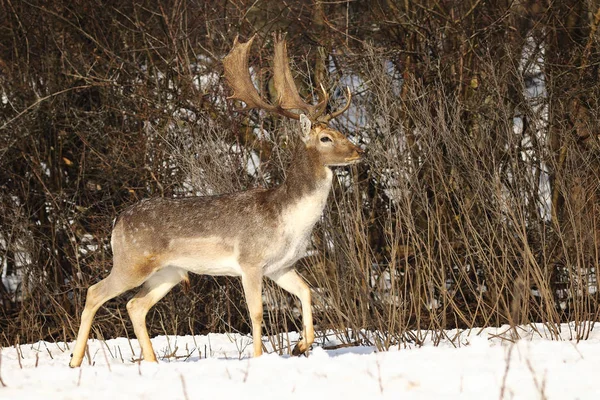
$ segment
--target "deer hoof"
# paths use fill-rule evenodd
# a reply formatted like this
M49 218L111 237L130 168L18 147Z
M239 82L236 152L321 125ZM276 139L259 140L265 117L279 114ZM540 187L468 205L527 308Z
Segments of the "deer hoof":
M304 343L302 342L298 342L295 346L292 352L292 355L295 356L299 356L307 353L308 348L306 348Z

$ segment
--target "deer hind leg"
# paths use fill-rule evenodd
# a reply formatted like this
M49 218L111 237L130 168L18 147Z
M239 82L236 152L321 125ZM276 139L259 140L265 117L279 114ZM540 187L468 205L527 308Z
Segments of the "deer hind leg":
M119 274L113 270L108 277L89 287L86 298L85 306L81 316L81 320L75 346L69 363L70 367L79 367L83 359L93 319L98 309L107 301L141 284L141 282L133 282L129 279L124 278Z
M293 350L292 354L297 356L307 352L314 341L314 331L311 304L311 295L309 287L293 268L269 276L275 283L285 290L299 298L302 306L303 326L303 330L302 339L296 345Z
M255 275L251 273L242 275L242 283L251 321L252 327L254 357L259 357L262 353L262 328L263 314L262 291L262 276L257 270Z
M151 307L161 299L176 285L183 280L188 280L187 272L178 268L172 267L167 267L158 271L149 277L144 283L141 290L127 303L127 309L134 328L135 333L141 348L144 361L158 362L157 361L148 333L146 323L146 316Z

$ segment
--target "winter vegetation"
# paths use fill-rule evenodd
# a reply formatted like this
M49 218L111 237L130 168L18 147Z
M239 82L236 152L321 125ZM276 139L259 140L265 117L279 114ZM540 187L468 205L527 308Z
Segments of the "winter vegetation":
M239 278L191 275L190 291L177 286L149 312L146 322L160 361L182 361L166 374L178 382L180 399L204 390L185 375L189 362L217 358L201 368L231 376L240 394L253 371L312 368L298 383L320 374L315 357L333 369L364 356L367 361L365 395L418 382L405 363L415 363L425 369L445 356L448 368L438 370L456 385L475 367L459 356L464 369L453 370L454 354L472 357L477 349L448 355L451 348L481 344L481 361L496 359L493 397L560 397L560 392L545 392L558 372L538 373L535 362L560 365L559 354L537 356L545 352L581 353L580 372L597 370L598 336L593 326L599 320L600 200L600 32L600 3L594 0L471 1L278 1L274 0L93 2L0 1L0 397L9 385L38 385L45 368L68 365L68 348L76 336L87 287L106 277L112 266L110 235L113 221L122 210L144 198L219 194L279 184L297 145L298 123L262 111L240 112L223 80L222 61L237 35L244 41L256 34L251 60L253 82L265 99L274 99L271 32L286 32L296 83L305 98L317 98L321 83L332 96L332 107L343 107L345 86L354 94L351 108L331 124L367 152L363 163L336 169L327 207L315 229L305 257L295 266L312 288L315 325L322 339L308 359L243 360L250 323ZM117 378L124 381L170 367L136 362L136 344L125 307L130 291L105 304L96 315L85 365L99 367L95 376L65 371L70 387ZM302 328L299 301L265 280L264 346L267 353L288 354ZM527 374L532 392L515 392L507 364ZM212 336L226 347L221 351L203 347ZM481 333L473 342L456 332ZM504 362L526 347L518 363ZM5 392L14 397L45 393L41 392ZM328 349L323 337L333 337L336 349ZM594 392L579 387L581 399ZM93 398L94 388L88 386L85 397Z

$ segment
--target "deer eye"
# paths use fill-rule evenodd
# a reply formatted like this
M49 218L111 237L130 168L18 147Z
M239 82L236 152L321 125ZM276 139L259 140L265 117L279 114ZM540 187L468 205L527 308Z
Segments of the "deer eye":
M321 142L323 143L332 142L332 139L328 136L322 136L320 139Z

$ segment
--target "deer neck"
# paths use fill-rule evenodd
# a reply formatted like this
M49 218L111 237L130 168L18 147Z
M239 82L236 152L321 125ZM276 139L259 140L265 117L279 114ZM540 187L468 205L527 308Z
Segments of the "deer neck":
M300 144L294 153L295 155L290 165L286 171L286 178L281 188L285 195L287 204L292 205L305 200L310 200L322 203L320 212L324 208L326 199L331 188L332 180L332 172L330 168L325 166L317 150L313 148L308 148Z

